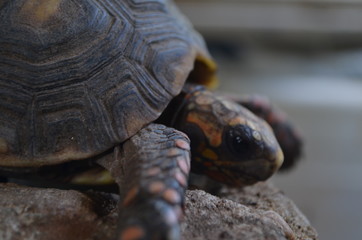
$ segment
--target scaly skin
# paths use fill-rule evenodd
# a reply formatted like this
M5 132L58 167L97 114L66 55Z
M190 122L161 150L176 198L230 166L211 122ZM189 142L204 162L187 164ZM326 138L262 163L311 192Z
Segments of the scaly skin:
M166 125L174 127L183 132L191 139L192 162L191 167L193 172L204 174L217 181L236 187L243 186L267 179L279 168L283 160L283 154L273 134L272 130L265 121L257 117L248 110L237 104L224 98L211 93L202 87L186 86L183 93L169 107L164 114L175 114L162 116L159 121ZM134 239L163 239L174 240L179 239L179 224L182 214L184 193L187 187L187 181L190 168L189 155L190 147L188 138L182 133L163 125L151 124L120 146L118 157L115 162L119 162L121 167L117 169L104 165L112 173L123 192L120 207L119 239L125 240Z
M204 174L217 181L233 186L240 186L249 185L267 179L279 168L283 161L283 154L275 138L272 130L268 124L263 120L257 117L248 110L240 105L231 101L226 98L212 93L201 86L187 85L183 88L183 93L171 103L160 120L171 119L165 123L185 133L191 139L192 161L192 171L200 174ZM169 116L176 113L172 119Z
M152 239L159 239L176 240L180 238L180 234L179 223L182 217L185 191L187 188L187 181L190 168L190 149L189 140L183 133L171 128L156 124L150 124L127 141L120 147L119 154L114 155L121 164L119 168L109 165L103 163L110 171L119 185L121 191L121 200L119 204L119 234L117 239L121 240Z

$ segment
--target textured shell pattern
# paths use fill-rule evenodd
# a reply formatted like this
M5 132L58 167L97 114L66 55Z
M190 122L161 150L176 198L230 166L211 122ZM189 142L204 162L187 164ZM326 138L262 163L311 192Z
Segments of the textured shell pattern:
M192 69L196 55L207 55L203 41L169 1L123 0L5 0L0 3L0 166L37 166L60 163L70 160L87 158L103 152L133 135L144 126L158 117L170 101L181 89L187 76Z

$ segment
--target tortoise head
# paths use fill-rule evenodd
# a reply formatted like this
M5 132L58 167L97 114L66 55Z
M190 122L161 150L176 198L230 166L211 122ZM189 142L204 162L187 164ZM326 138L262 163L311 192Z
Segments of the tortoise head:
M277 141L274 136L273 131L265 121L257 117L247 109L238 104L205 90L197 90L188 96L176 125L176 127L187 134L191 140L192 162L192 171L206 175L215 180L233 186L242 186L265 180L271 176L281 165L283 161L283 153Z

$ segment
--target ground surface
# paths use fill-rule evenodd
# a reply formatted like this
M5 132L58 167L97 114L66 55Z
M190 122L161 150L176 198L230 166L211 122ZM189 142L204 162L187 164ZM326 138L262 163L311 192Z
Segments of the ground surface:
M310 225L308 221L291 200L286 197L281 191L269 184L261 183L240 191L224 189L221 198L211 195L200 190L187 191L186 200L186 213L182 228L182 239L188 240L211 239L243 239L272 240L317 239L317 233ZM94 192L83 193L72 190L45 189L25 187L13 184L0 184L0 239L7 240L27 239L32 240L50 240L54 239L61 240L83 239L88 240L111 239L115 232L117 215L117 195Z

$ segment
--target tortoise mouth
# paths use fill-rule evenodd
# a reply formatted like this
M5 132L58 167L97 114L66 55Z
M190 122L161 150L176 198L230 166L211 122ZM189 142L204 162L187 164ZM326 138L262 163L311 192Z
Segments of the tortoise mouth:
M204 173L211 178L215 180L233 187L239 187L253 184L260 181L265 181L270 177L277 171L280 166L268 160L264 159L255 159L247 162L222 162L222 161L215 163L215 165L204 170Z

